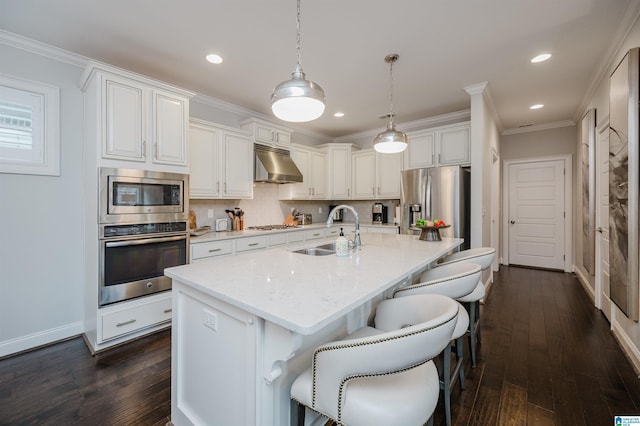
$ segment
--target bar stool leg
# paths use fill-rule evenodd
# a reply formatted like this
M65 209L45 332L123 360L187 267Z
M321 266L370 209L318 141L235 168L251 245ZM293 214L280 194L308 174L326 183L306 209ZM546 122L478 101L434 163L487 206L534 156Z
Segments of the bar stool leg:
M443 391L445 411L446 423L447 426L451 426L451 343L440 353L441 363L441 367L439 371L441 382L441 387Z
M459 364L460 362L459 370L458 374L459 374L460 385L461 389L465 389L464 380L464 366L462 362L463 358L463 344L464 340L463 337L460 337L456 339L456 355L458 362Z
M476 341L477 333L476 335L477 323L476 311L477 307L477 302L469 302L468 305L470 321L469 332L469 342L471 358L471 364L474 369L477 365L476 358L476 347L477 339Z

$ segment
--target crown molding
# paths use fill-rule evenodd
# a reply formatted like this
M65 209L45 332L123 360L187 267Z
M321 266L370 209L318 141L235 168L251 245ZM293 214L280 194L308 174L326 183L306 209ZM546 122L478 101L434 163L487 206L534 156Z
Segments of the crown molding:
M4 30L0 30L0 44L2 44L33 53L52 59L79 67L85 67L90 59L84 56L56 47L15 34Z
M427 129L427 128L456 123L470 120L470 109L443 114L413 121L401 123L396 125L397 129L404 132ZM380 129L374 129L343 136L333 139L333 142L340 143L345 143L360 139L375 137L380 131Z
M552 122L539 124L528 126L513 128L504 130L501 134L503 136L515 134L519 134L551 129L564 127L575 126L575 122L571 120L564 120L562 121Z
M619 63L618 55L630 33L640 17L640 2L630 1L623 15L622 19L614 36L608 56L605 61L602 61L593 77L577 110L574 117L575 122L579 121L589 107L589 103L594 96L603 79L607 78L610 71Z

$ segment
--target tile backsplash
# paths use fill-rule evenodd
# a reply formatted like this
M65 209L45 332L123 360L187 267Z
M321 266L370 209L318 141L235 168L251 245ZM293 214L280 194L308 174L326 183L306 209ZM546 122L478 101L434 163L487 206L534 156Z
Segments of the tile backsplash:
M297 201L279 200L279 190L277 184L263 183L254 183L254 199L230 200L204 200L194 199L190 200L190 209L196 213L197 227L209 225L213 228L215 219L227 218L225 211L238 207L244 211L244 221L245 227L258 225L281 224L293 208L297 208L300 212L312 214L313 223L326 221L329 211L329 205L340 204L347 204L353 206L358 213L361 223L371 222L371 207L375 201L371 200L363 201L339 201L319 200ZM382 200L381 202L388 207L390 223L393 219L394 207L399 200ZM350 212L345 210L344 221L353 221L353 216ZM208 217L209 210L213 210L213 218Z

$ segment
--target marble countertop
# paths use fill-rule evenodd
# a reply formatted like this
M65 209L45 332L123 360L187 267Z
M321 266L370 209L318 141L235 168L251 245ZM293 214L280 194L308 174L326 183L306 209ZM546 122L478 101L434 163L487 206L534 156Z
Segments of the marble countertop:
M311 247L336 240L332 238L325 238L280 248L250 252L242 256L207 259L196 263L166 269L165 274L175 280L294 332L307 335L312 334L392 287L405 278L424 269L432 262L462 243L462 239L444 238L441 242L423 241L412 235L365 233L362 237L363 246L346 257L329 256L311 256L292 252L300 248Z
M190 244L241 238L288 232L298 232L312 229L325 228L326 224L324 221L307 225L302 225L285 229L276 229L267 231L261 230L254 230L246 229L242 231L223 231L221 232L211 231L205 234L198 236L190 236ZM396 228L400 226L392 223L382 224L375 224L372 222L361 222L360 227L371 227ZM333 227L348 226L354 226L355 222L334 222Z

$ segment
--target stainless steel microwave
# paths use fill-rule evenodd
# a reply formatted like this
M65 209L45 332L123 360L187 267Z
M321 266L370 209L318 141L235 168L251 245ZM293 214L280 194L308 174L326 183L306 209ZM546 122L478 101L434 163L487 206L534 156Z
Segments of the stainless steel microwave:
M109 168L99 168L99 220L101 224L118 223L139 223L166 222L188 220L188 198L189 176L184 174L157 172L135 169Z

